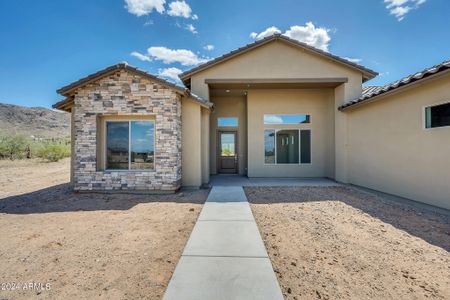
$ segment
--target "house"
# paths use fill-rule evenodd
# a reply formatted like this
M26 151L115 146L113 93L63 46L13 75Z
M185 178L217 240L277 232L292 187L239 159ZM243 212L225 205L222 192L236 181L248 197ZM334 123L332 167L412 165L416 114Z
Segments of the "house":
M252 177L327 177L346 183L351 183L443 207L450 208L450 61L382 87L363 87L363 83L378 75L375 71L281 35L275 34L214 59L181 74L180 78L185 87L178 86L123 63L107 68L62 88L58 92L66 98L53 107L72 113L72 165L71 180L75 190L157 190L174 191L181 187L197 187L208 183L211 174L237 174Z

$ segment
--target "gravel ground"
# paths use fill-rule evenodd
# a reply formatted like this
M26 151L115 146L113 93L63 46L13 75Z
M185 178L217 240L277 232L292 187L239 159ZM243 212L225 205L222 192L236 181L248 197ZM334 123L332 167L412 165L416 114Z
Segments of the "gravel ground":
M27 184L39 190L33 191L26 187L14 190L19 184L15 182L0 182L1 188L10 187L2 192L11 195L19 193L23 195L0 198L0 227L2 231L0 238L0 283L22 282L50 283L51 290L38 291L32 290L0 291L0 299L27 299L31 298L46 299L160 299L170 279L208 193L207 190L188 191L169 195L91 194L72 193L67 183L51 186L44 179L49 174L54 174L52 181L65 182L56 178L60 172L62 177L67 176L68 168L67 162L52 164L44 164L40 175L38 163L29 164L35 177L24 173L29 169L25 166L11 167L9 175L1 177L27 178Z
M279 281L286 299L450 299L450 218L448 214L441 214L387 201L383 197L370 194L351 187L311 187L307 188L291 187L272 188L264 187L249 187L245 190Z

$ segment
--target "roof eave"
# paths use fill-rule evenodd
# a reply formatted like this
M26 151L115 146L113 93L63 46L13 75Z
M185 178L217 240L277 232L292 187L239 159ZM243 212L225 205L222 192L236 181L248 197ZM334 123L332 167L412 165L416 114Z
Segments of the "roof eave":
M62 100L52 105L52 108L55 109L67 112L71 112L71 110L73 106L73 98L69 97L67 98Z
M118 63L120 64L113 65L97 72L80 79L72 83L57 90L57 94L58 93L64 96L70 96L75 90L101 78L107 76L116 72L119 70L126 70L148 78L168 87L173 88L177 92L182 95L186 93L186 88L178 86L168 81L131 66L126 63Z
M420 84L436 79L440 78L443 76L450 74L450 67L445 69L436 71L435 73L431 73L431 75L425 76L421 78L407 83L401 84L402 79L401 79L398 87L392 87L389 89L384 90L382 89L370 96L359 100L355 100L349 103L343 105L338 108L339 111L346 111L352 109L357 108L363 105L368 104L381 99L389 96L403 91L406 89L412 88Z

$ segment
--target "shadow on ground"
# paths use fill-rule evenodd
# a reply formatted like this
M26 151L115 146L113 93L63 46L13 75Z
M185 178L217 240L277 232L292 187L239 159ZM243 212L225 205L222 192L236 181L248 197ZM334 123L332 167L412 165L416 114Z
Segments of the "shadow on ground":
M442 213L428 209L418 207L404 203L397 203L380 196L362 191L356 188L347 187L245 187L244 189L249 201L253 204L296 203L301 203L323 201L340 201L369 215L391 225L412 235L422 239L429 243L442 248L450 252L450 213L442 209Z
M8 197L0 200L0 213L15 214L29 214L59 212L84 211L111 210L127 210L141 203L162 202L189 203L202 204L206 200L209 190L196 190L182 191L170 194L154 194L98 193L81 193L73 192L69 184L67 183L20 195Z

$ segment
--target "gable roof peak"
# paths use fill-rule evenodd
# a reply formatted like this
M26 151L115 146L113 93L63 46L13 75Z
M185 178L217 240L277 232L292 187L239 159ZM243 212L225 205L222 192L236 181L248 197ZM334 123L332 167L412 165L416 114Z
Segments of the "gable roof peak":
M297 47L305 49L322 56L357 70L363 73L363 77L366 81L376 77L378 73L370 69L358 64L312 46L305 43L289 37L280 33L275 33L271 35L263 38L231 51L222 55L197 66L180 74L179 73L179 78L184 82L196 73L200 72L213 66L233 58L234 57L258 47L277 40L283 41Z

